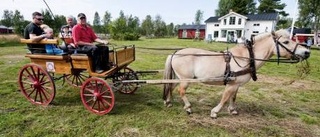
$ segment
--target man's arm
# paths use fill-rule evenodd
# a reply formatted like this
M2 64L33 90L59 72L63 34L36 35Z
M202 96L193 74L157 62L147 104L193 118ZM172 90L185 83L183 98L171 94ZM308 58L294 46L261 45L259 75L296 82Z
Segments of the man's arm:
M47 37L47 36L48 35L44 34L37 36L34 34L29 34L29 36L32 42L38 42L43 39Z
M101 38L97 38L93 41L103 44L108 44L108 41L104 40L99 39Z

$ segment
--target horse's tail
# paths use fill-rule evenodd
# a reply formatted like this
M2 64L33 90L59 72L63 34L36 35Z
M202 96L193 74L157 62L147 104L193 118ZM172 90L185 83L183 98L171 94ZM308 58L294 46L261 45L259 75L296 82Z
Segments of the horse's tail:
M172 67L172 59L174 55L169 55L166 60L164 72L163 79L173 79L175 76L175 74ZM168 84L164 84L163 93L163 99L166 100L168 95L168 94L172 94L172 92L173 88L178 84L170 83L166 83Z
M163 76L163 79L173 79L175 78L175 74L173 69L172 66L172 60L174 55L169 55L167 58L165 65ZM168 96L168 94L172 94L172 90L174 89L177 84L173 83L166 83L168 84L164 84L163 91L163 100L166 100Z

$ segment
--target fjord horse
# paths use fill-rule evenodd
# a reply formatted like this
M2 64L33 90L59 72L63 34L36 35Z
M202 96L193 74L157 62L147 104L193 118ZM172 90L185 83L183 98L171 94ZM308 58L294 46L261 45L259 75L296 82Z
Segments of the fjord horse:
M240 44L224 52L223 54L219 52L214 52L201 49L191 48L182 49L173 54L168 56L165 64L164 79L175 79L177 78L181 80L186 79L211 79L217 77L231 77L230 73L233 74L234 80L230 81L219 81L205 82L205 84L218 85L226 85L226 86L219 104L211 110L211 117L216 118L218 113L223 107L226 102L229 101L228 111L234 115L238 113L234 104L238 88L248 82L252 78L256 81L255 73L255 69L259 69L264 63L274 55L288 59L298 59L297 62L306 59L310 56L310 50L303 46L298 44L290 39L290 33L286 30L277 30L279 31L260 34L254 37L254 41L251 45L251 54L246 44ZM191 111L191 105L185 94L189 84L188 82L184 81L180 82L178 91L184 103L184 108L190 115ZM171 106L172 91L178 84L164 84L164 92L163 96L164 102L167 107ZM230 60L226 59L227 56Z

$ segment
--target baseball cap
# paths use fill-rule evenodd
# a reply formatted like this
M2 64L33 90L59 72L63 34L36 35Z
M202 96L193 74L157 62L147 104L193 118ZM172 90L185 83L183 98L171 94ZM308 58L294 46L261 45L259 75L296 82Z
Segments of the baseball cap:
M77 17L79 18L84 17L85 17L87 16L83 13L79 13Z

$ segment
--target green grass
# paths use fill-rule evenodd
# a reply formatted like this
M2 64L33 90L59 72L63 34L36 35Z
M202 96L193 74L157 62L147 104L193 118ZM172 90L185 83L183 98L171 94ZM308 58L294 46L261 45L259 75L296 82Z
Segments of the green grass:
M225 137L234 136L320 136L320 101L319 83L320 71L320 51L313 50L309 61L310 67L310 74L303 77L297 76L301 64L288 64L266 63L258 72L258 82L251 81L239 89L236 103L240 114L236 116L229 115L225 107L219 114L218 119L210 119L210 111L220 100L224 86L211 86L200 84L192 84L188 90L187 95L192 105L194 113L189 116L183 109L183 103L177 92L173 92L173 107L169 108L164 107L162 99L162 85L142 85L134 95L127 95L115 93L115 107L108 115L98 116L87 111L82 104L78 88L74 88L66 84L62 86L62 81L56 81L57 93L53 102L47 107L36 106L27 101L23 95L18 91L17 78L19 69L31 61L24 57L26 50L24 45L9 42L4 46L0 46L0 116L0 136L98 136L128 137L165 136L181 136L190 137L201 136L206 137L221 136ZM218 51L224 50L234 45L223 43L207 43L189 40L167 39L144 39L137 41L110 41L116 46L136 44L136 61L128 66L136 70L163 70L166 56L174 51L165 51L147 50L139 47L158 48L176 48L193 47ZM139 79L161 79L161 74L143 76Z

